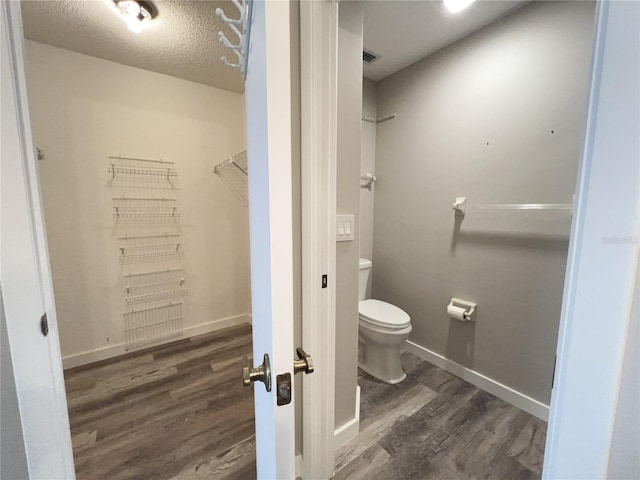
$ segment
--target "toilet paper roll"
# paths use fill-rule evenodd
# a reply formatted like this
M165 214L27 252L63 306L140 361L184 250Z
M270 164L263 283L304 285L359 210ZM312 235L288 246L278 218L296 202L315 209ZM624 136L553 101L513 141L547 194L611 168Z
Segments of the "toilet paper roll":
M450 318L459 320L466 321L468 314L467 309L453 305L454 304L449 304L447 308L447 313Z

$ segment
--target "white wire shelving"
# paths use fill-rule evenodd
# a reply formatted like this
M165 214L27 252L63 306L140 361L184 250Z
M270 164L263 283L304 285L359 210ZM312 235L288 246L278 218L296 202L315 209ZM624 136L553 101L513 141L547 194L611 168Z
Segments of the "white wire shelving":
M182 333L182 302L177 302L148 308L138 309L134 309L123 314L125 327L125 343L127 349L172 337L180 336Z
M213 171L245 205L248 205L248 159L247 150L243 151L232 156L214 166Z
M120 156L109 156L107 169L110 175L107 183L112 189L112 215L114 219L114 230L117 234L118 257L124 283L124 302L128 310L123 316L125 341L127 349L182 335L183 301L176 301L190 293L186 287L182 261L184 251L179 223L180 213L178 206L178 173L173 162L169 161Z
M160 160L156 160L117 156L108 157L110 162L108 167L108 171L111 175L113 180L118 175L143 175L165 177L169 180L173 177L177 177L177 172L174 166L174 162Z
M113 197L113 216L116 218L122 218L133 219L137 218L144 219L177 219L181 216L177 206L177 200L174 198L152 197Z

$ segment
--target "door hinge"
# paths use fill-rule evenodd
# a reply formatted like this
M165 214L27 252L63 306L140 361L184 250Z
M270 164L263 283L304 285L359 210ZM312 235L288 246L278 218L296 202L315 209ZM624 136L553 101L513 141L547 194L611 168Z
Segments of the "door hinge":
M554 364L552 376L552 383L551 387L553 390L555 378L556 367L557 361L557 354L554 358Z
M42 333L45 337L48 335L49 331L48 321L46 312L41 316L40 321L40 328Z

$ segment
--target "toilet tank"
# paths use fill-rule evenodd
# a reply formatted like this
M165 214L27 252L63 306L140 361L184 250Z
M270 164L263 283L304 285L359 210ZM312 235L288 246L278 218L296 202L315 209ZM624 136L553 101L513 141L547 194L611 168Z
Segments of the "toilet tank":
M366 296L367 286L372 266L372 261L361 257L359 260L359 301L365 300Z

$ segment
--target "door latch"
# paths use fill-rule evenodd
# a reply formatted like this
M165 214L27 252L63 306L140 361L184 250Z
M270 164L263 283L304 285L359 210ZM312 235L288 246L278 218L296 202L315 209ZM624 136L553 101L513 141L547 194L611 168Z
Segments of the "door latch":
M302 372L306 374L314 373L314 367L312 357L305 352L302 348L298 347L296 351L299 360L294 360L294 374Z
M259 381L263 382L267 392L271 392L271 369L268 354L264 354L263 363L257 367L252 367L247 356L244 357L243 376L243 386L250 386L252 382Z
M292 392L291 394L292 384L291 374L287 372L276 376L277 400L277 405L280 406L291 403ZM307 373L305 374L313 373L314 367L312 358L301 348L297 348L296 351L298 359L294 361L294 374L302 372Z

